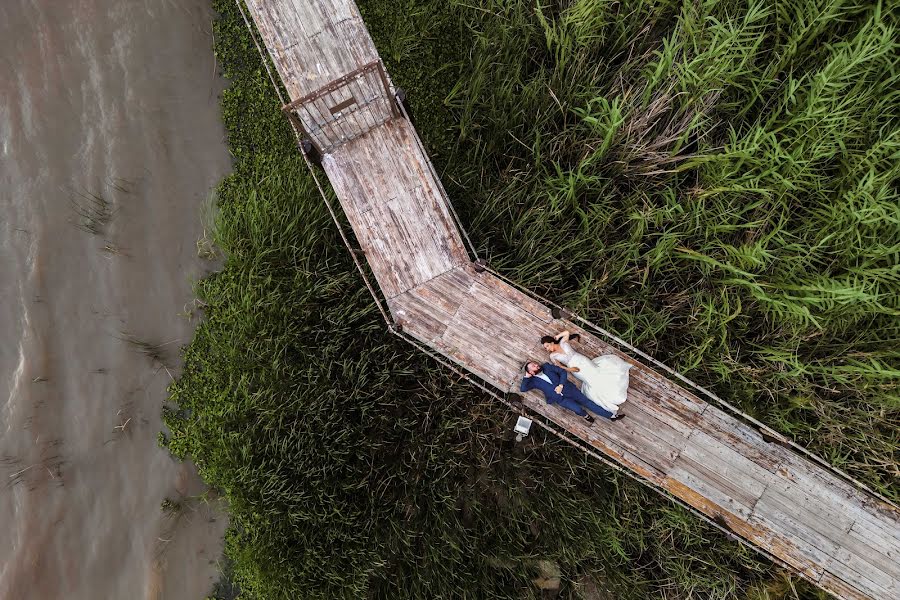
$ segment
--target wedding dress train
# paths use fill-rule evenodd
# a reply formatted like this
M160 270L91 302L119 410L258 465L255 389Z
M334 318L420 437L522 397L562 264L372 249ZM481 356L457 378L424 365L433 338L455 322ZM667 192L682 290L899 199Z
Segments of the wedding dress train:
M629 370L633 366L616 355L601 355L592 360L573 350L568 340L563 340L559 344L563 352L551 353L550 358L571 368L579 369L573 375L582 383L581 390L589 399L616 415L620 405L627 400L627 391L629 384Z

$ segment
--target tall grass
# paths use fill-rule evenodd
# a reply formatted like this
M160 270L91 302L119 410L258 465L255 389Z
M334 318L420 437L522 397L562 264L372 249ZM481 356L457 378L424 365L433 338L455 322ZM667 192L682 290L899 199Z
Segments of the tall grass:
M457 136L451 161L438 152L453 199L494 264L525 285L562 302L637 343L740 404L745 411L780 428L894 499L898 498L897 446L900 439L900 199L897 186L900 173L900 57L896 4L795 0L784 3L716 1L700 3L636 2L626 5L590 0L543 2L487 1L453 4L474 38L474 50L460 59L459 77L446 98Z
M407 0L365 0L359 4L394 81L408 90L419 129L465 222L496 268L621 333L896 498L898 284L896 15L880 4L795 0L779 3L573 0L564 2ZM227 497L232 519L227 541L232 577L248 598L579 598L586 589L609 588L615 598L811 598L819 595L667 501L555 440L537 434L516 446L507 411L387 334L308 177L242 20L231 0L217 0L216 52L232 84L222 99L236 171L220 185L214 239L225 258L225 267L196 286L205 313L164 413L173 454L193 457L205 479Z

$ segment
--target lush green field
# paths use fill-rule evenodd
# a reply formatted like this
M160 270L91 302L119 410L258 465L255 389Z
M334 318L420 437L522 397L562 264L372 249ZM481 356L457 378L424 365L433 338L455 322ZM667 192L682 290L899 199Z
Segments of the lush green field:
M900 256L900 67L896 3L800 0L781 2L520 1L366 0L359 3L394 81L408 91L418 128L473 239L496 268L624 336L893 498L898 499ZM206 480L225 494L233 518L226 548L245 598L537 598L559 572L562 598L601 598L596 589L611 588L614 598L814 598L813 592L658 495L540 434L517 446L510 441L511 414L387 333L304 168L253 44L231 0L215 0L217 60L233 83L222 100L236 170L220 186L214 240L225 257L225 268L197 285L204 315L165 414L172 453L194 458Z

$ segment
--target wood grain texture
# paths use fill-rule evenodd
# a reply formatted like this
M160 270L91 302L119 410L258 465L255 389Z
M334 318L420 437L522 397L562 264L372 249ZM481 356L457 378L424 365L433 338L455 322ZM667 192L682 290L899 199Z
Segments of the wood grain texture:
M432 175L424 156L415 142L411 125L405 119L392 119L349 142L341 145L323 158L323 166L327 174L384 294L389 299L469 261L465 247L439 192L441 188Z
M871 495L786 446L768 441L752 426L729 415L573 323L553 318L549 308L486 272L474 270L448 210L448 201L407 120L397 119L380 73L373 71L342 81L338 80L379 59L355 4L348 0L247 0L247 4L292 101L315 95L295 113L325 153L322 163L397 324L408 334L501 391L517 391L525 359L547 360L539 337L565 328L581 334L580 350L587 355L616 354L633 365L624 421L597 420L593 425L529 392L524 405L559 425L591 447L797 571L839 598L900 599L900 510Z

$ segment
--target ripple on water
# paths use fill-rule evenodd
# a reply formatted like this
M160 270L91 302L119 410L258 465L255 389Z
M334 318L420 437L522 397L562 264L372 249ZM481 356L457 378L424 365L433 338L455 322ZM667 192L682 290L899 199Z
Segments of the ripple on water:
M200 206L230 165L216 97L221 88L210 47L212 15L206 1L77 0L62 11L51 0L6 0L0 4L0 69L16 76L0 78L0 209L0 253L0 380L5 382L0 449L0 472L9 485L0 486L0 528L7 543L0 544L0 598L201 598L214 580L225 519L195 498L205 491L191 464L178 464L155 444L168 375L126 340L166 344L167 362L178 368L178 345L189 341L194 324L177 315L191 298L191 281L210 267L197 258L194 241L201 236ZM160 510L166 497L179 500L180 512Z

